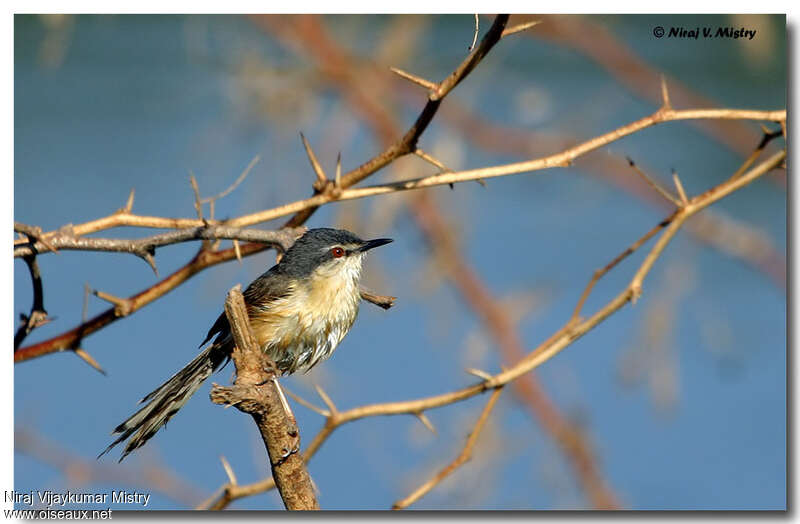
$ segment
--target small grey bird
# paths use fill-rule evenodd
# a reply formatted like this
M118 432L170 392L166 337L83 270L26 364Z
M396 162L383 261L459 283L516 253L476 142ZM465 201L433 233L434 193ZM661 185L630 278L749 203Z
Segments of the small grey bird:
M349 231L326 228L310 229L289 248L280 261L250 284L243 294L253 335L260 346L275 363L282 375L307 370L330 356L354 323L358 312L360 300L359 282L363 259L368 250L392 242L386 238L364 241ZM208 377L230 358L234 345L227 318L224 311L212 326L200 348L215 336L212 343L187 365L140 401L148 403L116 428L112 434L120 434L99 456L103 455L117 444L127 439L120 462L131 452L145 444L187 401Z

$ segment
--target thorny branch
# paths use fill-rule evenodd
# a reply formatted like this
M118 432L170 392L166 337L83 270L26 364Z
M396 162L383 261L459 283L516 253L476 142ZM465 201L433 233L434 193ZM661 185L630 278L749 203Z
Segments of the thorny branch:
M475 169L444 173L397 182L342 190L338 195L323 193L284 205L231 219L224 223L231 227L245 227L296 213L287 224L295 225L301 215L320 206L334 201L353 200L379 195L489 178L526 173L552 168L567 167L577 158L627 136L659 123L693 119L747 119L780 122L785 121L786 110L759 111L728 109L692 109L688 110L662 110L558 153L526 161ZM122 225L131 225L140 227L175 228L204 226L203 222L196 219L148 217L124 213L117 214L73 227L74 235L80 235ZM346 173L342 178L342 187L348 187ZM349 174L361 173L360 169ZM217 222L208 221L211 225Z
M550 337L510 367L474 385L442 394L414 400L365 405L345 411L331 410L322 412L326 419L323 427L303 452L303 458L307 463L336 429L344 424L369 417L408 414L415 415L431 409L443 407L505 385L519 378L545 362L590 331L629 302L635 301L641 294L643 281L669 242L681 228L687 219L719 200L749 184L781 164L787 153L783 149L735 179L730 179L701 194L689 199L688 203L657 225L665 228L625 288L588 318L572 317ZM227 485L223 486L224 495L208 501L198 509L223 509L234 500L266 491L274 488L274 482L269 478L252 484L233 486Z
M139 239L88 238L75 235L71 227L65 227L48 236L47 241L51 247L63 250L97 251L130 253L142 258L155 269L154 253L156 248L193 240L233 239L261 243L266 246L284 250L286 246L286 234L281 231L266 231L214 225L203 225L179 229L161 234ZM14 258L22 257L41 252L44 246L40 240L31 244L14 245Z

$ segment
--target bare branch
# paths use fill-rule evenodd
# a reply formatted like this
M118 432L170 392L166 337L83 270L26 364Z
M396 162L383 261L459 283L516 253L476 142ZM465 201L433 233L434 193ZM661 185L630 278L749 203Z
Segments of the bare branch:
M259 429L270 460L272 474L286 508L290 510L307 510L319 508L303 459L297 454L299 443L299 430L282 406L276 379L277 367L260 348L251 331L246 307L238 284L229 293L224 307L235 343L232 358L236 367L236 381L233 387L212 386L211 399L215 404L231 405L252 416ZM229 471L230 482L235 485L235 476Z
M444 173L386 184L347 189L343 189L340 195L335 198L328 194L321 194L274 208L238 217L225 222L231 226L242 227L296 213L296 217L308 218L307 211L336 200L340 201L364 198L379 195L475 180L532 172L545 169L570 166L574 159L605 146L620 139L662 122L698 119L748 119L780 122L786 118L786 110L768 111L759 111L728 109L692 109L684 110L660 111L558 153L530 160L508 164L449 173ZM350 175L357 172L363 175L367 170L364 165L355 171L342 175L342 188L350 187ZM294 225L302 223L299 218L293 218L286 223ZM387 164L400 154L386 160ZM359 181L368 175L355 177Z
M151 258L156 248L194 240L209 240L228 239L262 243L285 251L293 243L295 230L291 230L290 235L285 234L287 230L269 231L223 226L213 226L209 225L180 229L140 239L114 239L93 237L89 238L77 236L67 229L58 230L47 240L55 247L64 250L96 251L130 253L144 259ZM14 247L14 258L23 257L39 252L43 246L38 242L32 245L22 244Z
M37 260L35 255L30 255L23 257L28 268L32 283L33 291L33 302L29 315L21 315L22 319L22 323L15 334L14 341L14 350L16 352L21 344L30 332L39 327L49 322L48 314L44 307L43 288L41 276Z
M499 396L502 392L502 388L497 388L493 392L481 413L462 450L458 456L449 464L430 479L405 498L394 503L392 509L397 510L406 508L420 499L443 480L450 475L459 467L470 460L477 439L487 420Z

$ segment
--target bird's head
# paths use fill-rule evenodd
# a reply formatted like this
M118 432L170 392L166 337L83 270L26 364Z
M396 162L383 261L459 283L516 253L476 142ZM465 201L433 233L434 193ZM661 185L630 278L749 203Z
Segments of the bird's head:
M369 240L363 240L349 231L329 228L319 228L309 230L293 244L283 257L279 264L281 271L295 278L308 278L314 276L328 277L348 274L356 279L360 275L362 258L370 249L390 243L392 239L384 238Z

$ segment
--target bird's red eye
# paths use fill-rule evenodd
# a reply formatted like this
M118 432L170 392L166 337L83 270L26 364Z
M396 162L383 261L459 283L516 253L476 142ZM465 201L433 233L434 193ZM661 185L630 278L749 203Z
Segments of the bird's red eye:
M335 247L331 249L331 251L332 255L336 258L338 258L342 257L345 253L344 249L340 247Z

